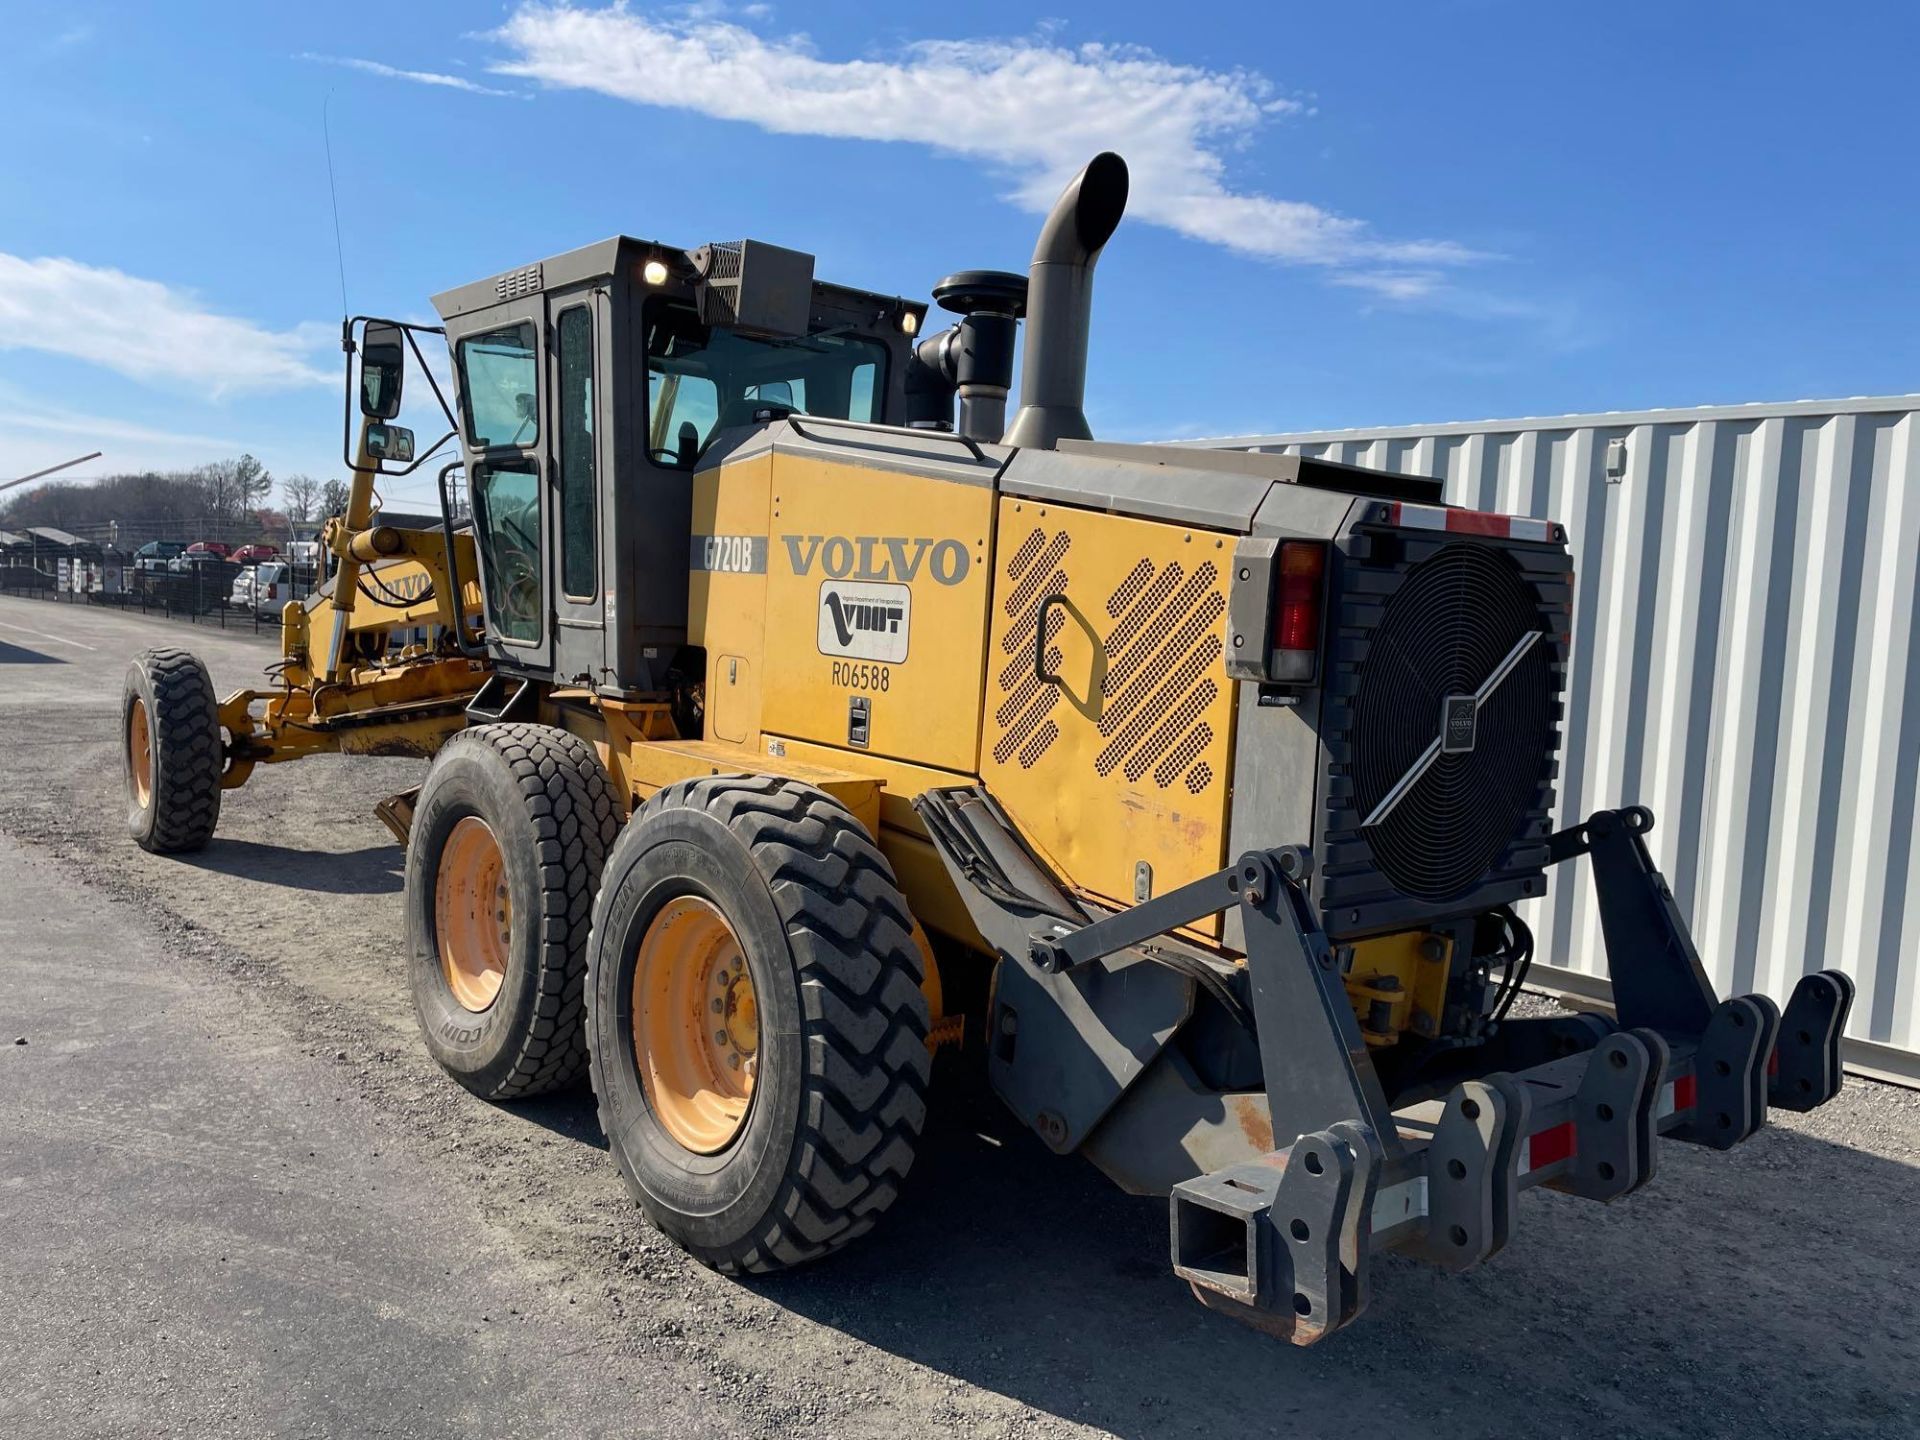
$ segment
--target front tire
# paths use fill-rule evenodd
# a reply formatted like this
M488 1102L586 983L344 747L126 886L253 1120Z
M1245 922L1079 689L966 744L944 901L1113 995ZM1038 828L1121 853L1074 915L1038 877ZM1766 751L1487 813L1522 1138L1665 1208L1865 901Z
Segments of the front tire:
M132 660L124 684L122 715L123 761L130 834L145 851L164 854L198 851L210 841L219 817L224 757L217 703L209 673L202 662L186 650L171 647L146 650Z
M601 1122L627 1185L654 1225L703 1262L727 1273L766 1273L822 1256L868 1231L896 1197L925 1119L929 1018L912 919L887 862L857 819L822 790L780 778L731 776L687 781L664 788L639 809L613 848L595 909L588 998L589 1051Z
M425 1045L444 1070L483 1099L502 1100L543 1094L573 1083L585 1070L582 1012L590 915L606 851L618 828L620 811L611 782L590 743L562 729L530 724L495 724L459 731L440 749L416 804L405 865L410 988Z

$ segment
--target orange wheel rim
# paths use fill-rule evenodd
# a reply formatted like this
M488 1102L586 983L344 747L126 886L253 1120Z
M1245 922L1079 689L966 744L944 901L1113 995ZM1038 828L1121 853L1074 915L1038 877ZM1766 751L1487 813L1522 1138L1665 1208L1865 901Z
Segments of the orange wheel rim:
M500 847L490 827L476 815L460 819L449 835L440 858L435 887L436 942L443 975L456 1001L468 1011L483 1012L493 1004L504 981L510 949L512 907Z
M143 810L149 806L152 793L152 755L147 710L143 700L135 698L130 706L127 725L127 737L130 775L138 807Z
M757 1069L759 1026L754 987L741 944L731 925L713 904L698 896L671 899L652 921L641 940L633 985L633 1041L642 1088L652 1112L675 1142L698 1154L714 1154L733 1142L746 1123Z

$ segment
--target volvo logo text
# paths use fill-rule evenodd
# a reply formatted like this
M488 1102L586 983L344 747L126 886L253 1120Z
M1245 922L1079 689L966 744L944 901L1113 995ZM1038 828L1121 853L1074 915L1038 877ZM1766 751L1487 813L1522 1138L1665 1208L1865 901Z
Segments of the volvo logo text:
M830 579L913 582L923 571L943 586L959 585L967 576L972 558L966 545L955 539L858 536L783 535L793 573L805 577L817 567Z

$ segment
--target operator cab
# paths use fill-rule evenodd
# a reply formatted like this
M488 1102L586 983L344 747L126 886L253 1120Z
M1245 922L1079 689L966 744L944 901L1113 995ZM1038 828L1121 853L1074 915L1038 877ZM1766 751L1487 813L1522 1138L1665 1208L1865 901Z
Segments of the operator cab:
M794 415L899 425L905 414L903 380L925 306L902 299L816 282L812 256L749 240L686 251L621 236L435 296L454 363L457 418L480 567L490 659L504 671L613 695L664 689L686 639L693 470L728 431Z

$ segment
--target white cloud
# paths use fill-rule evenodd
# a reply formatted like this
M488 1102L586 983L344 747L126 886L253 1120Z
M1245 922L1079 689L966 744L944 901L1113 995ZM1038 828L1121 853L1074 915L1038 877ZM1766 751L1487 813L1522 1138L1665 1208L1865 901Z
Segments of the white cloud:
M463 77L436 72L406 69L367 59L303 52L298 58L314 62L348 68L384 78L401 80L481 95L510 98L532 98L515 92L486 86Z
M25 349L63 355L90 362L136 380L213 396L337 383L338 375L316 362L335 332L327 324L307 324L279 332L205 309L194 297L158 282L64 258L28 259L0 252L0 349Z
M46 37L40 45L40 52L43 58L48 58L65 51L81 47L92 41L96 34L96 27L90 22L79 22Z
M1382 239L1365 222L1307 203L1236 188L1229 176L1228 155L1247 144L1270 118L1304 110L1255 72L1209 70L1171 62L1139 48L990 39L920 41L885 59L830 60L817 57L804 35L768 37L700 10L644 17L619 4L598 11L527 2L494 35L514 53L491 69L558 87L591 90L639 104L685 109L782 133L913 143L985 161L1011 178L1015 202L1036 213L1049 207L1068 178L1097 150L1114 149L1126 156L1132 176L1131 214L1189 237L1259 258L1329 267L1390 298L1411 288L1410 271L1459 265L1480 257L1452 241Z
M28 410L9 413L4 423L19 430L93 441L103 445L189 449L201 452L223 452L245 448L247 443L233 438L171 431L108 417L95 416L64 410L39 411ZM61 448L72 449L63 443Z
M1363 290L1383 299L1402 302L1424 300L1435 294L1444 283L1444 277L1434 269L1381 269L1338 273L1333 278L1336 283Z
M259 445L233 437L171 431L111 417L87 414L51 406L10 386L0 384L0 481L49 467L90 451L101 450L103 456L48 480L87 480L105 474L190 468L216 458L235 455ZM26 488L7 495L27 493Z

